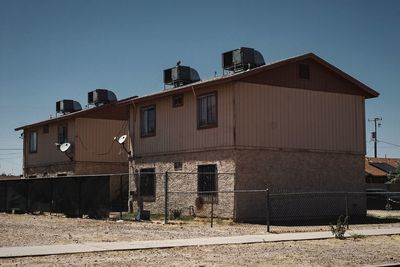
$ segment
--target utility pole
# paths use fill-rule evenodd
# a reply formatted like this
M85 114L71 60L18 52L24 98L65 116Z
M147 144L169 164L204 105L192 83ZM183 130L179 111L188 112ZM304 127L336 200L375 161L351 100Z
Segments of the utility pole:
M381 123L377 123L378 121L382 121L382 118L380 117L376 117L372 119L368 119L369 122L374 122L374 132L372 132L372 139L374 142L374 157L377 158L377 136L378 138L377 132L377 128L381 126Z

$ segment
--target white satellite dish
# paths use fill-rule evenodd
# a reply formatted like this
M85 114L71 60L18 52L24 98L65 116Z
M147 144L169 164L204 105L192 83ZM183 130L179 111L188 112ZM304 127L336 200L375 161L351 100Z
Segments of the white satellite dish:
M123 135L118 138L118 142L119 144L123 144L125 141L127 137L127 135Z
M59 148L61 152L65 152L70 148L71 144L69 143L65 143L61 144Z

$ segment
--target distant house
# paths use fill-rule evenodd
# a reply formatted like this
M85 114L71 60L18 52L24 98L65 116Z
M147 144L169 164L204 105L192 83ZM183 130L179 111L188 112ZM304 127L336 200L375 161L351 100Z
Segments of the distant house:
M197 191L201 197L205 191L227 190L268 189L273 193L291 192L365 191L364 166L365 144L365 100L379 96L377 92L315 55L311 53L264 65L242 64L238 70L232 69L233 73L208 80L183 83L177 79L174 88L132 100L130 121L131 125L131 136L134 146L131 167L137 171L143 173L140 186L144 194L145 208L155 213L162 212L164 182L162 176L154 174L169 171L178 172L170 175L170 190ZM265 195L237 194L233 195L213 194L218 201L215 207L219 214L238 220L265 218ZM301 215L306 207L316 216L326 214L327 206L316 198L299 208L294 199L290 205L277 205L273 213L277 218L285 209ZM350 214L360 215L366 212L365 197L352 198ZM197 195L183 195L173 197L185 207L195 206ZM328 204L334 215L345 205L332 199ZM235 173L231 178L211 173ZM232 62L232 56L225 53L222 60ZM137 190L137 180L131 179L131 188ZM179 73L181 66L177 66L172 72ZM210 200L205 199L205 207L210 207ZM194 172L198 175L183 175Z
M20 176L8 175L0 175L0 180L5 180L14 179L18 179L22 178Z
M126 107L120 106L118 101L115 102L102 105L91 108L78 111L71 110L71 112L57 117L16 128L16 132L22 130L24 138L23 155L23 168L25 177L43 177L97 174L128 173L128 167L127 154L114 138L122 135L128 133L128 111ZM65 153L60 150L60 146L68 142L71 145Z
M365 180L368 188L387 188L387 184L385 184L388 180L388 175L392 173L396 173L400 159L398 158L381 158L365 157Z

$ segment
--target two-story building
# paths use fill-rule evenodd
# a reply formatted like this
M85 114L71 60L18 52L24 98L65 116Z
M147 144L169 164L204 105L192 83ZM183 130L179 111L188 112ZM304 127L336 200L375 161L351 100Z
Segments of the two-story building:
M365 99L379 96L377 92L314 54L310 53L269 64L251 67L220 77L188 84L175 84L175 88L134 99L131 106L131 136L134 146L131 167L142 173L141 189L146 209L156 213L161 212L164 204L162 196L164 183L162 175L152 174L168 171L177 171L170 175L169 191L225 191L268 188L272 194L282 192L319 192L346 191L363 192L365 188L364 171L365 139ZM217 198L216 213L236 220L265 219L265 194L236 194L226 195L213 193L208 195ZM361 215L366 213L365 197L351 198L350 214ZM180 203L182 207L194 207L197 198L196 194L169 195ZM308 204L316 216L326 214L327 206L322 204L321 199L316 198ZM291 208L301 213L301 208L280 205L279 209ZM342 208L329 203L333 214ZM136 188L135 180L131 179L131 188ZM210 201L202 194L206 207ZM279 218L278 208L271 213Z
M63 176L80 175L107 174L128 173L128 158L127 154L115 138L127 133L128 129L129 108L118 104L128 99L117 101L116 100L111 103L106 103L87 109L70 110L68 112L46 120L16 128L15 131L23 131L24 144L23 149L23 168L25 177L33 178ZM66 107L73 100L64 100L57 103L57 109L62 101ZM61 144L68 144L67 150L60 149ZM108 92L105 90L101 89L93 91ZM124 144L126 147L130 144Z

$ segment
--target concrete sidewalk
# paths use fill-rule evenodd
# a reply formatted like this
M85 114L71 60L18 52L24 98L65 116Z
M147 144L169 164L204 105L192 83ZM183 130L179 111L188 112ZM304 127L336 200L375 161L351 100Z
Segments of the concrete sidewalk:
M333 238L332 232L307 232L305 233L293 233L277 234L255 235L250 235L223 237L216 237L169 240L139 241L125 242L103 242L78 244L56 245L33 246L15 247L4 247L0 248L0 258L24 257L31 256L38 256L95 252L112 251L135 250L158 248L184 247L193 246L216 245L239 244L262 243L267 242L290 241L324 239ZM389 228L385 229L371 229L347 231L346 236L356 234L368 236L381 235L387 235L400 234L400 228Z

